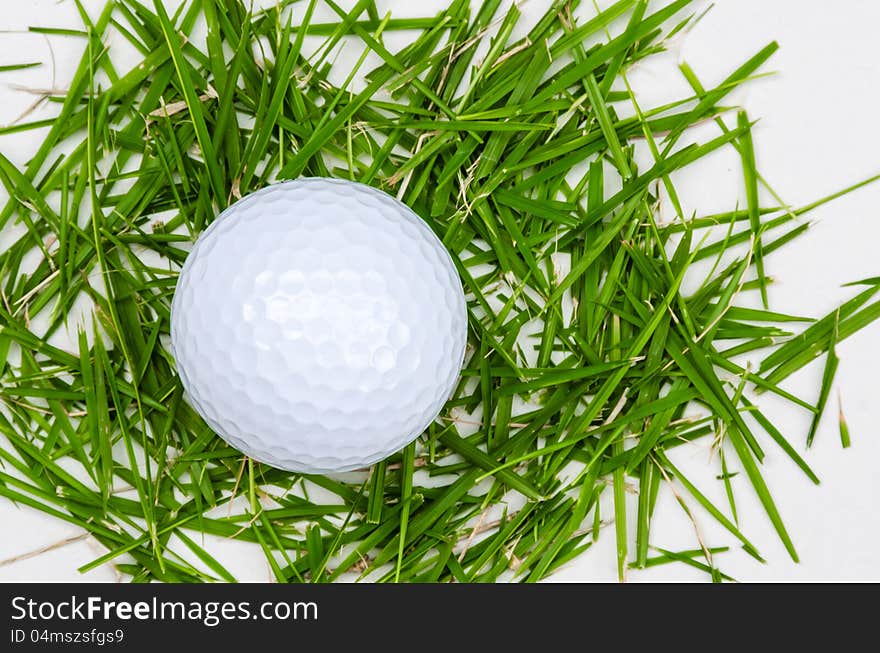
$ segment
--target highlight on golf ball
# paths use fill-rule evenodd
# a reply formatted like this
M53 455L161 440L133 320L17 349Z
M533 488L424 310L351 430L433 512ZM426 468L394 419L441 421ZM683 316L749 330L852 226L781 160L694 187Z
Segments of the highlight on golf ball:
M172 351L190 404L223 439L252 458L282 469L307 473L341 472L361 468L383 459L409 444L435 419L456 385L463 361L467 334L467 311L461 283L449 253L425 222L406 205L381 191L362 184L335 179L305 178L269 186L245 197L222 212L197 241L181 270L171 310Z

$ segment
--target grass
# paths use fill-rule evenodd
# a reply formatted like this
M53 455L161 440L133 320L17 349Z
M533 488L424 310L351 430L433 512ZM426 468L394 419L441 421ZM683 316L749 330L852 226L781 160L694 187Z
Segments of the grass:
M434 17L382 17L371 0L346 9L329 0L287 3L254 13L240 0L190 0L171 15L163 3L111 0L95 19L82 10L83 30L39 30L83 40L83 57L59 107L57 119L4 126L0 133L49 127L40 146L23 170L0 154L0 179L11 197L0 213L0 228L10 244L0 255L0 495L85 529L108 550L81 571L107 563L133 582L235 581L235 576L210 554L204 534L254 543L277 582L327 582L348 576L402 582L538 581L585 552L613 521L618 575L671 562L695 567L714 581L732 580L716 563L732 544L763 560L737 522L738 493L749 484L793 560L798 555L761 471L766 448L778 448L814 483L819 479L796 450L814 439L834 381L838 343L880 317L880 278L858 281L862 291L820 320L770 311L765 267L771 254L809 229L800 217L876 177L795 209L784 204L757 169L750 116L723 105L731 91L757 76L777 46L769 43L716 86L707 89L685 63L681 71L694 93L661 107L641 107L625 75L634 63L663 51L669 38L694 23L688 0L657 7L639 0L621 0L579 22L573 17L577 2L555 2L522 39L512 37L522 20L518 7L456 0ZM169 309L178 271L194 239L230 201L273 181L303 175L334 176L367 182L398 196L422 215L451 251L469 297L469 352L460 383L440 417L414 445L363 473L332 477L293 475L247 460L214 435L186 402L168 350ZM672 174L724 147L739 152L747 205L714 216L684 216ZM651 536L658 495L671 491L689 520L699 509L731 534L723 547L696 540L693 550L669 551ZM670 459L674 448L699 440L711 441L727 507L716 506ZM754 403L758 392L772 392L812 417L808 434L783 434ZM828 354L816 405L779 385L814 359ZM105 37L113 30L143 57L131 71L117 71ZM335 51L344 42L361 49L353 70L334 71ZM691 126L714 120L720 135L703 142L691 141ZM694 291L681 288L706 258L715 262ZM409 44L392 53L384 36L403 29ZM661 222L657 208L664 193L678 214ZM840 442L848 447L851 436L839 404ZM334 12L336 23L313 20L319 5ZM756 292L763 308L746 308L738 299ZM636 151L650 152L651 166L638 166ZM206 39L192 36L198 23L207 26ZM762 188L775 200L761 205Z

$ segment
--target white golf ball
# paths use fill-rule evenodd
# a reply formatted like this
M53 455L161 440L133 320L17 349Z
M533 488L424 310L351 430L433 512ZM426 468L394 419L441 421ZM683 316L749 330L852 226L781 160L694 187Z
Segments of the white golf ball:
M410 443L435 419L455 387L464 357L467 327L466 304L459 276L446 249L424 221L402 202L370 186L335 179L308 178L271 185L234 203L200 236L181 271L171 311L172 350L189 402L222 439L253 458L285 470L309 473L338 472L361 468L383 459Z

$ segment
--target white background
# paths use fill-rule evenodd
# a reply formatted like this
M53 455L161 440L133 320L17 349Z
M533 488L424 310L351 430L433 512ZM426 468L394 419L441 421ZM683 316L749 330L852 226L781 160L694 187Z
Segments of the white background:
M779 74L753 83L726 102L744 105L752 118L762 118L754 130L758 168L787 202L796 206L880 172L880 136L877 125L880 78L876 26L880 21L880 4L866 0L845 0L833 3L816 0L718 0L711 12L666 55L639 65L629 74L644 106L688 94L675 65L685 58L709 87L772 39L782 46L767 68ZM841 361L837 379L854 445L841 451L836 421L837 395L835 391L813 447L804 455L823 481L815 487L770 443L763 471L802 559L800 564L791 563L745 479L735 478L741 527L769 561L763 566L737 549L733 539L697 510L697 521L708 545L732 545L732 551L716 558L722 570L740 580L782 581L880 580L876 543L880 535L880 486L875 463L880 457L877 423L880 411L875 371L880 368L880 324L875 324L838 346ZM876 184L819 209L805 218L815 223L809 233L767 259L767 273L777 281L770 289L771 309L820 316L855 293L842 283L880 274L880 184ZM45 36L14 33L30 26L81 27L72 0L34 0L4 4L0 22L0 64L43 60L43 68L0 75L0 126L10 123L29 107L35 97L13 87L64 88L78 61L82 43L72 38ZM741 199L739 158L733 152L712 157L675 177L685 208L702 212L728 209ZM75 569L103 553L99 545L82 538L42 554L0 566L0 581L116 580L113 570L106 566L81 576ZM83 534L76 528L0 499L0 562ZM607 531L593 549L553 577L560 581L615 581L614 533ZM652 543L671 549L695 547L693 528L668 491L663 491L654 521ZM269 573L260 553L236 542L212 541L209 549L242 580L269 580ZM677 451L676 460L688 469L693 480L724 506L722 485L713 479L719 466L704 442ZM808 428L807 416L762 397L761 405L800 451ZM39 145L42 131L0 137L0 152L22 165ZM630 581L701 580L706 576L678 564L630 574ZM814 401L823 364L820 360L785 382L786 388ZM445 2L434 0L395 7L396 15L431 15ZM547 2L534 0L521 4L526 16L540 15ZM718 133L710 124L694 136L709 139ZM95 15L104 2L91 0L84 3ZM52 116L51 109L41 109L28 119ZM379 0L380 10L400 4Z

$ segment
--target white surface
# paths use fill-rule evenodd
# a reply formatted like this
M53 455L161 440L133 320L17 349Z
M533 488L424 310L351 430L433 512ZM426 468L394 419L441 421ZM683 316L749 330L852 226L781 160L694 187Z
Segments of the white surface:
M257 460L283 469L308 473L341 472L362 469L397 452L420 435L437 416L457 383L467 340L467 310L461 283L451 257L427 224L407 206L380 190L346 180L309 178L275 184L248 195L224 211L199 238L180 274L171 312L171 338L177 367L192 405L227 442Z
M759 169L786 201L797 206L880 171L880 142L875 125L880 89L880 59L876 55L876 26L880 20L880 5L870 1L847 0L831 4L817 0L717 0L714 9L681 41L679 50L641 65L629 74L645 105L686 91L675 65L683 56L707 85L715 83L770 40L777 39L782 47L767 66L780 74L753 83L727 101L742 103L759 123L754 129ZM798 566L790 561L746 481L734 478L742 528L770 562L762 566L736 548L735 541L698 510L694 513L707 544L734 547L717 560L723 570L740 580L791 581L880 580L875 544L880 536L880 487L874 463L880 456L876 371L880 366L880 326L874 325L838 346L841 361L837 379L853 440L852 449L840 449L836 420L836 390L807 460L822 478L822 486L814 486L778 451L769 446L763 471L802 559ZM874 185L817 210L807 218L817 222L807 235L767 259L767 272L778 281L769 289L772 308L793 313L821 315L855 293L839 287L842 283L880 274L876 247L880 239L880 185ZM743 204L739 163L734 152L724 152L675 177L685 207L703 212ZM92 543L80 541L38 557L0 568L0 580L114 580L113 569L101 568L83 578L74 569L100 554ZM4 537L0 539L0 561L79 534L75 528L0 501ZM5 7L0 29L22 28L28 25L78 26L75 8L70 1L35 0ZM652 543L672 549L695 547L693 528L669 492L663 491L654 521ZM554 576L561 581L615 581L614 536L607 531L592 550ZM269 578L261 555L236 542L214 541L210 550L243 581ZM676 459L723 506L723 485L714 481L718 460L708 464L707 442L678 450ZM42 36L0 34L0 63L50 59L46 41ZM801 451L808 424L807 416L762 398L762 406ZM629 575L631 581L704 580L706 575L678 564ZM74 68L80 45L74 39L52 38L60 87ZM0 85L0 125L11 121L34 101L31 96ZM2 152L22 164L39 143L39 132L0 138ZM821 376L821 360L785 382L787 389L813 399ZM52 86L51 66L5 76L0 82L42 87ZM428 15L443 2L431 0L409 10L414 14ZM533 0L522 7L526 15L538 15L547 3ZM703 139L718 134L711 124L694 136ZM95 0L85 4L96 8L103 3ZM379 1L380 8L400 4Z

